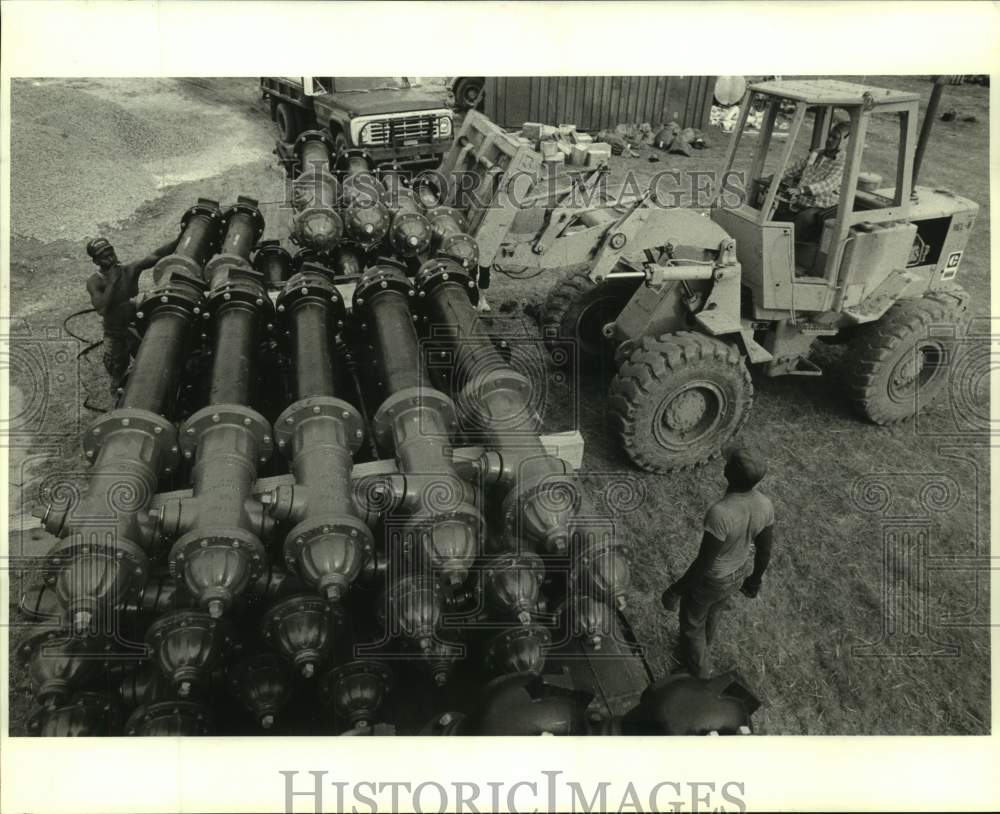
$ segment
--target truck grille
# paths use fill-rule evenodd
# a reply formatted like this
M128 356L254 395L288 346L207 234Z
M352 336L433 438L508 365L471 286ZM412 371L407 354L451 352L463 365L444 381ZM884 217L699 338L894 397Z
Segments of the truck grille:
M361 132L361 142L366 145L387 146L408 143L424 143L439 138L439 118L415 116L403 118L389 119L368 123Z

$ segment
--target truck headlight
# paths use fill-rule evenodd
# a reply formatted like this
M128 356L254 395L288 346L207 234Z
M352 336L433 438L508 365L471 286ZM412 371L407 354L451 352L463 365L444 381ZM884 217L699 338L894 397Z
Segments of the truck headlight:
M439 121L439 135L443 137L451 136L452 132L452 121L450 117L442 117Z

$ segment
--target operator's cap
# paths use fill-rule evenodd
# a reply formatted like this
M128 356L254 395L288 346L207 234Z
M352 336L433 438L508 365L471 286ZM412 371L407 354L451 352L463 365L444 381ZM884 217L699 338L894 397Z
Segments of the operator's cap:
M107 251L113 251L113 247L107 239L102 237L96 237L87 243L86 250L91 259L95 259Z
M735 447L726 454L726 473L747 486L752 486L762 480L766 474L767 468L766 461L760 456L744 447Z

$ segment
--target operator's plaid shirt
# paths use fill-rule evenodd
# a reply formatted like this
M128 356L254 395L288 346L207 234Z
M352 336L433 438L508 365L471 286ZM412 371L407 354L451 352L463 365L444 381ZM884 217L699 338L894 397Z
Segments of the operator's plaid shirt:
M830 158L822 151L814 151L791 166L782 178L785 182L799 187L803 192L793 201L798 207L805 208L812 207L827 208L836 206L845 167L845 154L843 150L839 150L834 158Z

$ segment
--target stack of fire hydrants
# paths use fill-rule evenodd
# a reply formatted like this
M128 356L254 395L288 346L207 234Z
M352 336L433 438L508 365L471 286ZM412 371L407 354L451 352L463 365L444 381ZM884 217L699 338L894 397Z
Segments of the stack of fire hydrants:
M478 251L460 210L426 203L391 173L375 173L363 152L334 155L326 136L310 131L299 138L290 195L292 257L277 241L261 241L265 222L255 201L243 197L226 209L202 199L184 214L177 251L155 266L154 287L137 308L142 343L119 403L86 430L81 449L92 466L86 483L57 491L41 513L44 527L59 539L45 562L43 584L24 595L21 613L34 623L20 645L37 698L28 729L39 735L177 735L244 733L260 728L286 734L420 731L437 710L457 710L466 727L434 727L469 733L497 731L489 721L536 715L523 688L541 680L548 654L574 647L594 653L615 638L615 616L629 583L628 550L611 535L591 533L579 522L580 492L569 465L543 444L533 382L515 369L476 311ZM487 717L460 713L489 708Z

